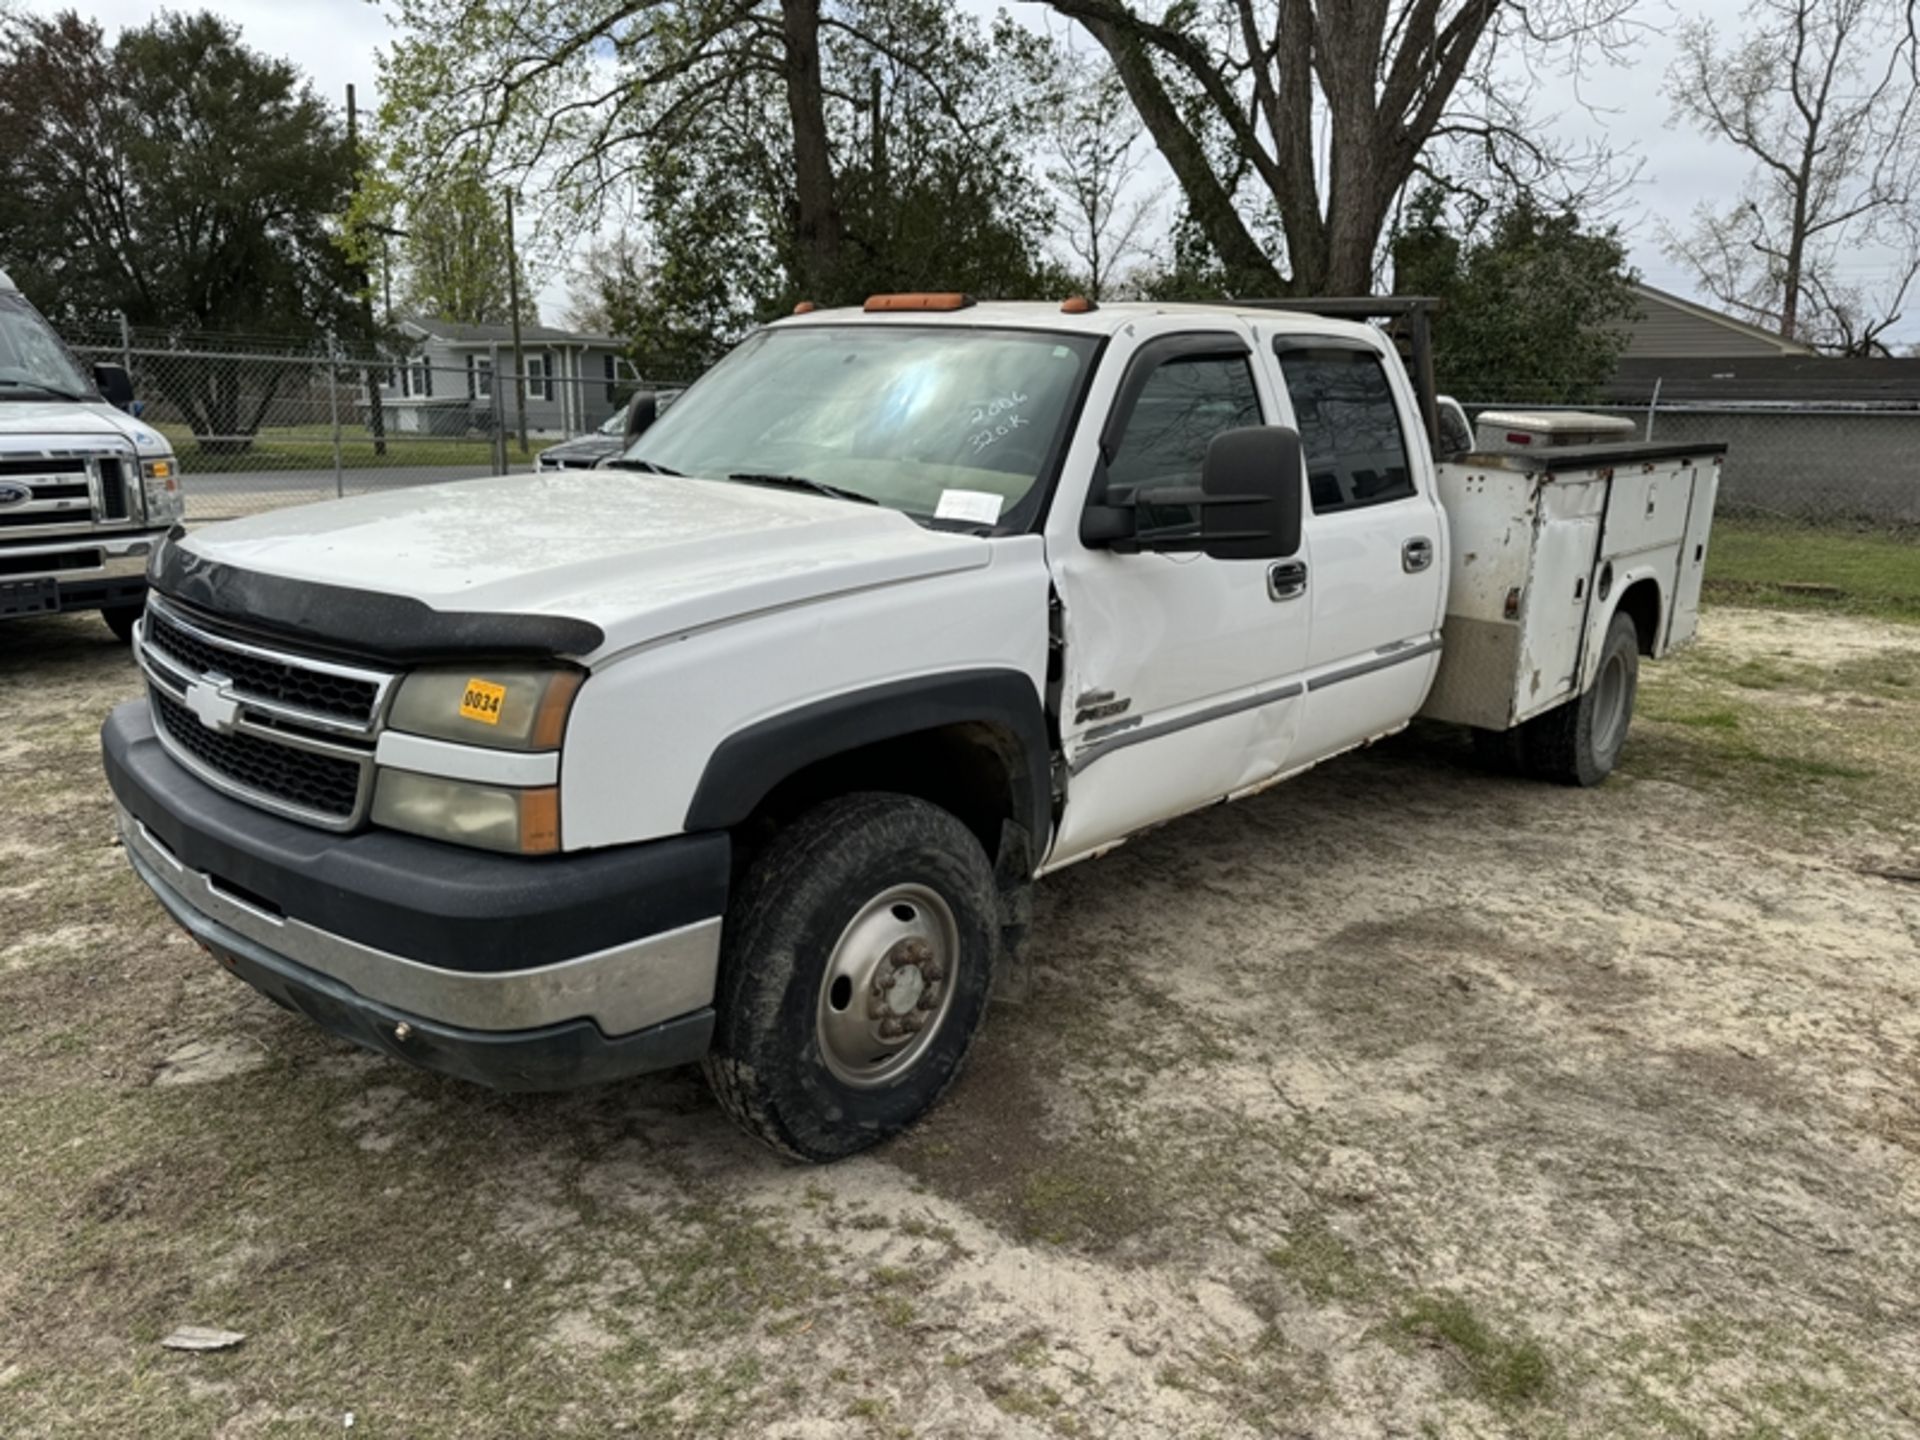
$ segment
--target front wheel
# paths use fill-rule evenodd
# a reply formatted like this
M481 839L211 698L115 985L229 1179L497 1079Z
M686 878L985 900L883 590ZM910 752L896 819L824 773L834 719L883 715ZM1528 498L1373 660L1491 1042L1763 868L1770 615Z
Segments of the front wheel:
M1609 624L1595 680L1581 696L1525 724L1523 740L1527 769L1538 777L1569 785L1592 786L1601 783L1615 768L1630 726L1636 694L1639 653L1637 628L1629 615L1616 613Z
M130 643L134 626L144 611L144 603L108 607L101 610L102 617L118 641L124 645Z
M727 917L713 1048L703 1065L710 1086L728 1115L757 1138L794 1158L823 1162L855 1153L901 1131L934 1105L958 1074L990 991L1000 918L992 868L978 839L952 814L915 797L878 793L849 796L819 805L781 833L752 865Z

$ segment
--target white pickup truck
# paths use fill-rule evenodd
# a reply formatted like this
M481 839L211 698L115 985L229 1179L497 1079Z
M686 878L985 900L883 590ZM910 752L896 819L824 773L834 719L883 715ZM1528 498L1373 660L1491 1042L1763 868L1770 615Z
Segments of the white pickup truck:
M165 436L126 413L134 394L126 369L109 363L85 370L4 273L0 273L0 618L97 609L120 640L128 640L145 596L147 563L154 545L184 512L177 463Z
M607 468L410 489L248 518L174 539L158 556L137 650L148 697L113 711L102 740L128 856L166 908L223 963L278 1002L371 1049L502 1088L559 1088L700 1060L726 1111L782 1152L814 1160L846 1155L910 1124L955 1078L999 970L1019 950L1032 882L1185 812L1251 794L1427 714L1493 731L1510 758L1541 776L1592 785L1614 765L1630 721L1637 665L1691 636L1720 457L1715 446L1551 446L1432 458L1432 407L1381 330L1298 310L1184 305L992 304L929 294L795 316L754 333Z

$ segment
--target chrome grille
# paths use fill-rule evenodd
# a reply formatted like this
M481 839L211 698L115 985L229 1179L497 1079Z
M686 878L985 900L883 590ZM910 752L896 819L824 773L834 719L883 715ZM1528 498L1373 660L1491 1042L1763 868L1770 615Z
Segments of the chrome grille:
M219 623L188 616L156 595L150 597L138 638L138 660L147 679L157 732L172 758L211 785L260 808L324 828L349 830L363 822L371 801L375 744L395 675L265 646L227 632Z
M352 819L358 807L362 766L352 760L293 748L239 732L223 734L204 727L190 710L156 686L149 695L161 727L169 738L208 767L229 779L248 793L271 797L280 803L343 821Z
M338 668L316 669L310 664L279 658L253 647L227 643L180 620L159 605L150 610L144 640L193 675L223 674L232 682L235 693L320 716L370 726L376 711L383 677L342 671Z
M10 540L67 534L95 528L123 526L137 522L138 466L134 456L122 451L64 449L0 450L0 529Z

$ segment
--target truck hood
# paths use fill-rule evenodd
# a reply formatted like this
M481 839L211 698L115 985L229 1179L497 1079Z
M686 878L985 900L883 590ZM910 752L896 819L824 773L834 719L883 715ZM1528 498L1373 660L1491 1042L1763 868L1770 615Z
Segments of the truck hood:
M196 531L179 544L194 557L245 572L412 599L438 611L564 617L589 622L604 633L601 655L757 612L990 564L992 547L973 537L929 530L891 509L753 485L610 470L581 470L421 486L261 514Z
M44 448L48 441L97 441L106 437L130 443L144 454L164 454L169 448L163 436L150 427L101 401L0 400L0 447L18 451L23 442L33 442L32 449Z

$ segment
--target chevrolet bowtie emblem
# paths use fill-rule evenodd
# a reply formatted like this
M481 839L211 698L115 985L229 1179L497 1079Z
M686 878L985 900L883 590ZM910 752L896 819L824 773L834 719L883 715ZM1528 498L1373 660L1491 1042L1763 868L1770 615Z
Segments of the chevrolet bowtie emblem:
M229 733L234 729L240 710L239 702L225 690L225 677L210 677L187 688L185 699L188 707L206 728L222 734Z

